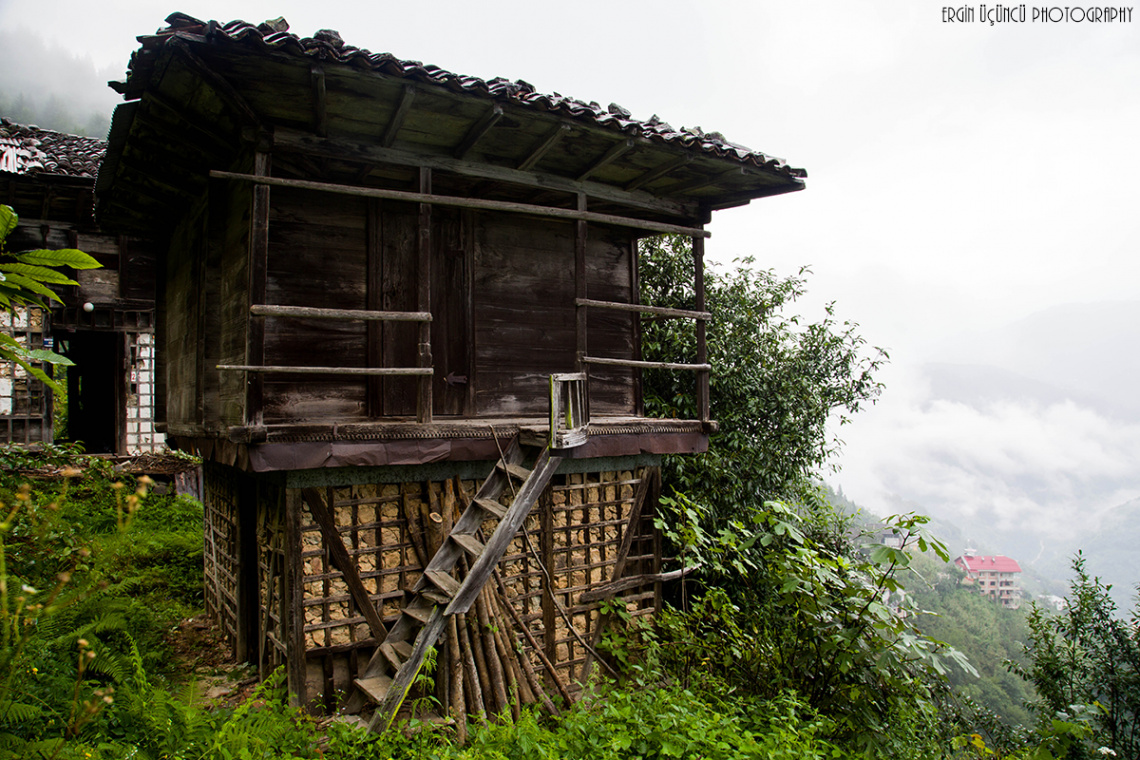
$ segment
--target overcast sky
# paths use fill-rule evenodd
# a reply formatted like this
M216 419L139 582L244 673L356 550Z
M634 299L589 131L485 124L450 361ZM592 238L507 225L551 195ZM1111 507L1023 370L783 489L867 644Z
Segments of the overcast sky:
M866 339L892 353L884 400L843 433L849 445L836 481L857 503L886 512L892 494L962 518L991 512L1012 528L1041 517L1058 534L1076 514L1094 515L1140 493L1140 420L1122 414L1133 389L1118 376L1134 362L1136 331L1118 333L1140 299L1136 176L1140 176L1140 16L1126 23L1033 22L985 23L958 23L944 22L942 3L931 0L774 0L682 2L581 1L549 7L532 2L216 2L189 0L165 8L151 0L0 0L0 31L32 34L102 68L124 71L137 34L152 33L174 9L205 19L259 21L283 15L301 36L332 27L350 44L486 78L525 79L539 90L625 106L641 119L656 114L675 126L700 126L809 170L808 190L715 215L709 255L725 262L746 254L786 275L811 265L809 312L834 299L840 316L859 322ZM1002 397L969 397L958 384L933 381L927 362L989 365L1036 382ZM1082 327L1057 335L1041 312Z

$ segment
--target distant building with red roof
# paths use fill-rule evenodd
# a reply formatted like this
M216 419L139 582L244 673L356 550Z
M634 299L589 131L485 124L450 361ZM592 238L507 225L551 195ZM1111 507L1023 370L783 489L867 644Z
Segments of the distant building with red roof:
M1018 577L1022 571L1017 561L1003 555L992 555L978 556L968 550L955 560L955 564L964 570L967 577L966 582L977 585L981 593L997 600L1005 607L1015 609L1020 606L1021 592L1018 582Z

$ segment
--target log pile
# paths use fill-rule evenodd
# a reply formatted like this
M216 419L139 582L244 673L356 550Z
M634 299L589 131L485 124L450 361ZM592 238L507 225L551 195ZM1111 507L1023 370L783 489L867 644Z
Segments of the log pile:
M437 653L433 699L439 706L439 713L454 724L458 741L463 742L467 739L467 721L472 718L479 722L506 715L517 721L523 705L540 703L551 715L558 715L557 697L565 704L571 701L570 690L512 605L500 572L495 570L492 582L484 586L468 613L452 616L436 648ZM404 501L405 517L412 544L422 567L438 551L457 518L468 505L470 498L457 477L444 483L438 497L432 490L430 503ZM465 557L454 574L457 586L466 575L468 565Z

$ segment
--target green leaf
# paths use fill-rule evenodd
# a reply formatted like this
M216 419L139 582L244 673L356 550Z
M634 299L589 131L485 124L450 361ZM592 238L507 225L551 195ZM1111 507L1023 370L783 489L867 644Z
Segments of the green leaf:
M66 393L65 389L58 383L41 369L26 361L20 356L13 355L10 358L26 370L30 374L38 379L58 393Z
M54 301L61 302L61 300L57 294L49 288L36 280L21 274L13 273L9 273L6 278L0 273L0 277L13 284L44 296Z
M15 258L22 263L47 266L68 266L74 269L94 269L102 266L98 261L88 254L76 249L59 249L53 250L39 249L14 254Z
M34 349L27 351L26 356L31 359L49 363L55 365L70 366L74 366L74 362L68 358L53 351L48 349Z
M17 263L13 264L0 264L0 271L21 274L35 279L41 282L64 285L78 285L77 282L57 271L46 267L30 264Z
M2 243L16 226L18 222L18 216L12 207L5 205L0 205L0 243Z

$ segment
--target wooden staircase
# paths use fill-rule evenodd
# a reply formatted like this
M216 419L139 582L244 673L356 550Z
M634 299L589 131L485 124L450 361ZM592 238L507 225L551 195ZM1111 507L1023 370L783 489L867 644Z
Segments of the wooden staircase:
M523 467L524 452L515 438L422 573L398 619L354 683L355 688L341 709L341 714L359 714L370 702L378 705L367 728L374 731L386 730L402 704L428 652L443 634L450 616L467 612L486 583L528 514L560 465L562 458L553 454L549 446L540 453L532 471ZM463 555L470 557L471 567L462 582L451 575ZM485 544L478 537L484 521L498 520L497 526ZM509 507L500 503L500 498L506 490L514 490L516 495ZM521 482L517 489L508 489L510 479Z

